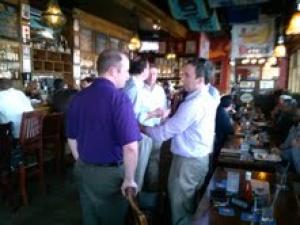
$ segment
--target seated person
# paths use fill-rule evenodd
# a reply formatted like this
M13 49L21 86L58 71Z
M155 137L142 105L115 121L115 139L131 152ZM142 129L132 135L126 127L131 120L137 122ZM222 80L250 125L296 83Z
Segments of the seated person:
M292 143L295 139L297 135L297 133L300 133L300 108L297 108L297 109L293 117L293 125L290 129L287 137L283 143L280 146L281 149L287 149L291 147L292 147Z
M282 142L285 140L288 135L289 131L293 124L293 116L295 112L296 108L296 103L294 99L287 99L289 100L284 100L283 107L279 113L276 120L274 120L273 130L277 136L279 141Z
M298 174L300 174L300 132L298 132L295 138L292 142L292 146L289 148L283 151L281 155L283 159L284 160L290 163L290 168L294 169L297 173Z
M233 103L232 99L230 95L226 95L226 96L221 97L220 103L217 109L216 117L215 130L216 136L215 134L214 153L214 161L216 160L219 154L221 149L224 145L226 141L228 138L228 136L234 133L233 124L229 113L232 109Z
M70 102L73 97L77 92L77 90L73 89L67 88L63 79L55 79L53 84L54 88L54 90L49 101L53 111L56 112L61 112L66 113Z
M33 111L33 108L30 101L25 95L23 92L12 87L12 81L9 79L0 78L0 123L5 123L12 122L12 133L15 139L19 138L20 129L22 117L23 112Z
M34 80L36 81L31 81L28 85L25 91L26 96L27 96L31 99L33 99L42 100L40 91L38 81Z

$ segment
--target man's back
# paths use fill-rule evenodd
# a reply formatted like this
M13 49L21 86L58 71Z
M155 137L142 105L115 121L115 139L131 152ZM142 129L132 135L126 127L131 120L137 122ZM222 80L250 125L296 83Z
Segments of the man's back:
M136 121L131 118L126 119L127 115L133 115L131 102L125 94L119 90L115 88L111 82L105 79L98 79L89 87L78 93L73 99L69 108L68 117L68 129L69 137L77 139L79 155L81 160L87 163L104 163L117 162L122 160L122 146L130 141L133 135L139 136L139 132L136 128ZM132 129L132 133L126 132L123 131Z
M11 121L13 124L13 136L17 138L19 137L19 133L22 116L23 112L32 111L33 109L30 101L25 95L22 91L17 90L13 88L9 88L9 89L1 91L0 92L0 121L1 123L5 123Z

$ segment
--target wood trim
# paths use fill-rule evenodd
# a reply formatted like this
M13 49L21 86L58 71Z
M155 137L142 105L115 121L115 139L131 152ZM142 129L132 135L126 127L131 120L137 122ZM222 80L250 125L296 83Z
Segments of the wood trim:
M80 26L82 26L89 29L103 33L109 36L124 40L125 41L129 41L132 35L132 31L126 29L113 23L95 16L94 16L83 11L78 9L74 9L73 14L74 18L78 18L80 22Z
M155 20L160 20L162 29L167 31L173 36L176 38L183 38L185 39L187 37L188 31L185 27L158 8L149 1L143 0L138 0L134 1L128 0L119 0L118 2L124 7L130 10L135 10L137 15L147 21L151 23Z

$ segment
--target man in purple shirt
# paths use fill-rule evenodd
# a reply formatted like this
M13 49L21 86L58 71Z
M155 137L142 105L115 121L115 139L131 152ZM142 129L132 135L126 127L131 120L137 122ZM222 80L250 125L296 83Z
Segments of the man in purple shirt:
M134 114L132 104L127 96L120 90L124 85L129 76L128 72L129 68L129 60L125 55L117 51L111 50L107 50L100 54L97 63L100 78L94 81L92 85L78 93L71 102L67 116L67 132L68 140L73 156L76 161L74 169L74 174L79 187L79 191L84 225L97 225L101 224L110 225L123 224L126 210L126 201L121 192L125 195L125 189L128 187L137 187L134 178L137 163L138 153L138 146L137 142L141 139L139 128Z

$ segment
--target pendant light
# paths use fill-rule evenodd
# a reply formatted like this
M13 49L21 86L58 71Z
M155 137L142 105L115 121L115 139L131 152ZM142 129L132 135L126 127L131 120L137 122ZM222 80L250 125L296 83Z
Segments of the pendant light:
M293 14L291 19L289 23L286 31L286 35L291 35L300 34L300 0L297 0L297 11Z
M281 34L278 39L278 41L276 47L274 49L274 56L277 57L285 57L286 55L286 48L284 44L284 38Z
M42 20L50 27L56 29L60 28L65 25L66 21L66 18L62 12L62 11L58 4L57 0L50 0L48 3L46 11L45 10L42 14Z
M137 34L134 34L130 40L128 46L129 50L132 51L137 51L139 50L141 46L141 42Z

